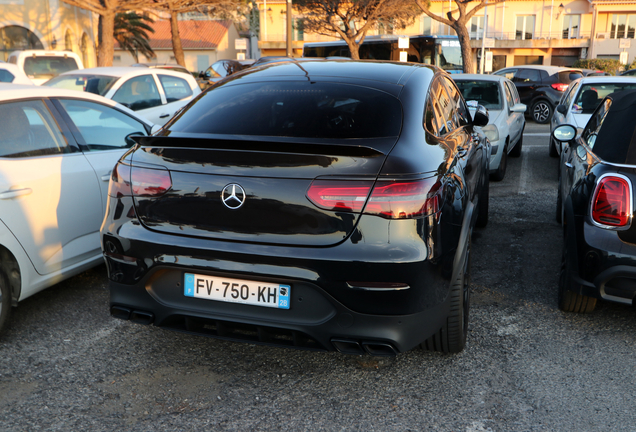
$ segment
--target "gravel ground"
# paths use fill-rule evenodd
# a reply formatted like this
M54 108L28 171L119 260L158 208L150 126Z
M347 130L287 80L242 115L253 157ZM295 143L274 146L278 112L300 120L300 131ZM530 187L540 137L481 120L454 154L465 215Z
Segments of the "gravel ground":
M132 430L136 431L245 430L343 430L550 431L635 430L636 353L636 321L631 308L602 302L592 315L564 314L556 308L556 289L562 242L560 228L554 219L557 161L548 157L547 140L547 127L528 124L521 159L510 159L506 180L491 184L490 221L487 228L477 231L473 242L471 320L468 347L459 355L450 355L413 351L390 359L318 353L240 344L181 334L112 319L108 314L107 281L103 265L84 273L20 303L0 344L0 431Z

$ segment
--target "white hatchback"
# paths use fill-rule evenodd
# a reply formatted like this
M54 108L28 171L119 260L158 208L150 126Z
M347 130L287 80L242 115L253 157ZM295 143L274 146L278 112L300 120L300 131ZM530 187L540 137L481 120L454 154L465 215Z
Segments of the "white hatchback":
M577 79L571 83L559 102L551 120L551 131L563 124L568 124L576 127L580 132L584 128L598 105L607 95L625 90L631 90L636 89L636 77L631 77L623 76L619 77L605 76L591 76ZM549 156L556 157L561 154L562 145L554 141L550 134L549 145Z
M466 101L475 101L487 109L489 114L489 121L487 126L482 127L482 131L486 134L492 146L492 153L490 161L490 171L494 180L502 180L505 176L508 155L515 157L520 156L523 142L523 133L525 126L525 117L526 105L521 103L516 87L510 80L502 76L494 75L468 74L453 74L451 76L461 91Z
M60 89L2 83L0 87L0 201L0 331L6 322L12 305L46 288L102 262L99 231L104 217L111 172L117 161L134 143L132 136L149 134L154 126L130 110L110 100L92 94Z
M202 91L192 75L167 70L135 67L100 67L66 72L52 79L43 85L47 86L82 91L97 94L113 100L131 109L154 124L163 125L174 116L176 112Z

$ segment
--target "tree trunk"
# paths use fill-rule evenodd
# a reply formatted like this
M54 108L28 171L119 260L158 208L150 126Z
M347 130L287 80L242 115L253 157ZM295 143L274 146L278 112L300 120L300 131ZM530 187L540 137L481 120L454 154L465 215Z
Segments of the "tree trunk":
M345 41L347 44L349 48L351 54L351 58L354 60L358 60L360 59L359 54L359 44L356 43L355 38L350 39L346 37Z
M171 11L171 20L170 18L171 26L172 42L173 46L173 50L175 57L176 62L180 65L186 67L184 55L178 27L178 15L176 11Z
M98 40L97 67L112 66L114 54L114 35L115 13L114 11L109 11L99 16L98 31Z
M455 21L452 26L458 36L461 49L463 64L463 72L472 74L475 73L472 57L472 49L470 45L470 38L469 34L468 29L465 23L459 21Z

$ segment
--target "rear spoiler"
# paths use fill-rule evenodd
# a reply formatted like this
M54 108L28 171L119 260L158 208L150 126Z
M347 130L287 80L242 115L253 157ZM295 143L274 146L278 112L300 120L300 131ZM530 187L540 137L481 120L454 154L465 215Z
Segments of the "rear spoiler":
M175 137L157 136L133 136L132 138L140 147L165 148L179 148L263 152L321 155L357 157L375 157L384 156L385 153L375 148L365 145L358 145L350 142L355 140L338 140L338 143L327 143L303 142L304 139L282 137L280 141L262 141L249 137L245 139ZM386 148L388 154L396 140L396 137L387 138L365 139L364 143L376 143L381 148Z

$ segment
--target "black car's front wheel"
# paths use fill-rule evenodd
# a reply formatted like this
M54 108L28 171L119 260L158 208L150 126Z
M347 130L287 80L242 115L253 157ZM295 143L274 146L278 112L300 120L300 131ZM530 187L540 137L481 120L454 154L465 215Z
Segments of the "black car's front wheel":
M585 313L589 313L593 311L596 305L597 299L595 298L575 293L569 289L572 282L572 265L567 248L568 239L566 234L563 247L558 294L558 305L560 309L566 312Z
M450 293L450 311L446 322L440 330L426 340L420 345L422 349L447 353L459 353L464 349L467 337L469 312L470 308L470 289L469 285L470 277L470 239L468 239L465 251L464 260L461 269L455 279L451 282Z
M536 123L541 124L545 124L549 122L552 117L553 109L550 103L546 100L539 100L533 104L532 109L532 116Z

